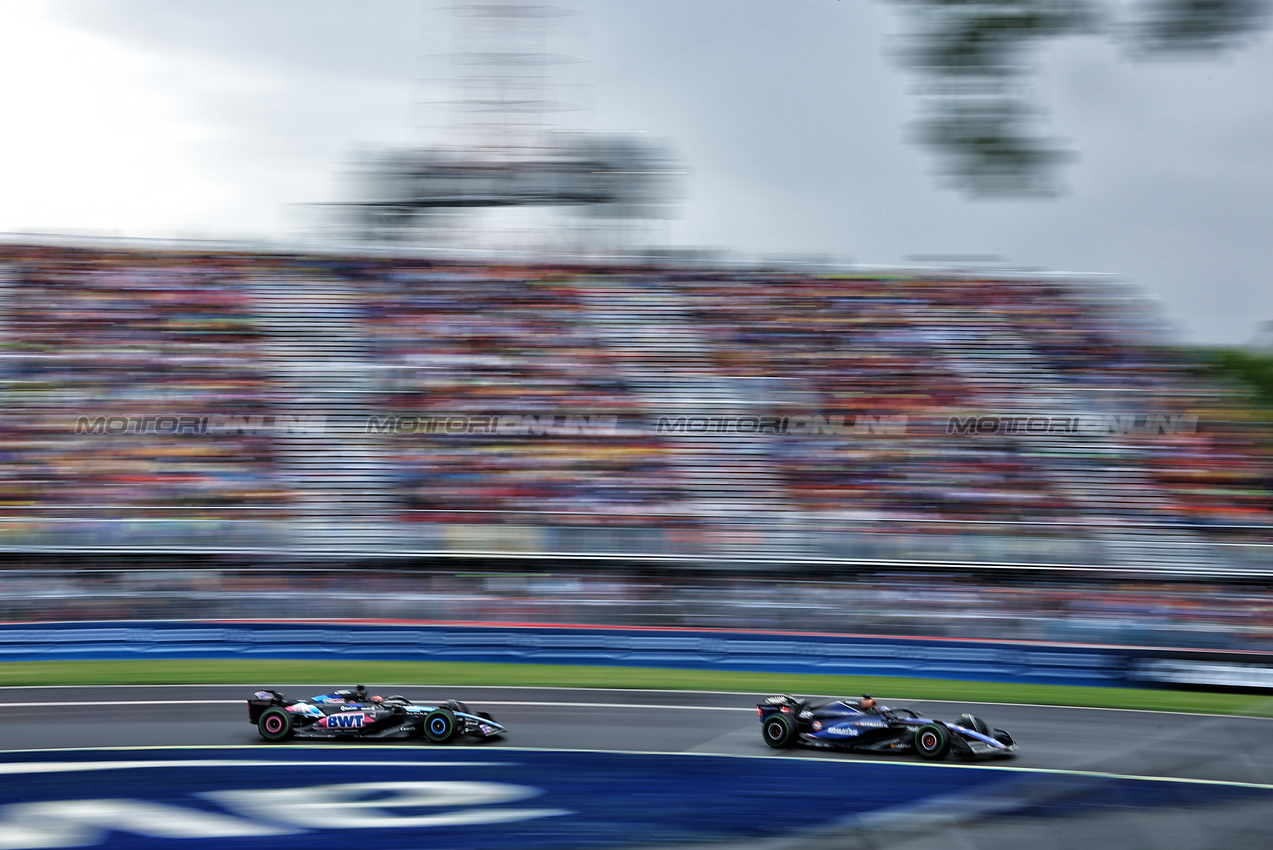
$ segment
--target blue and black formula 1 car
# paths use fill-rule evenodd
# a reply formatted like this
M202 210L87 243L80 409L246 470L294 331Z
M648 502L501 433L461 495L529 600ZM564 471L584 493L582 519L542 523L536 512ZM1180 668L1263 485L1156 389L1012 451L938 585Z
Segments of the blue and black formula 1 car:
M260 689L248 701L249 718L265 741L276 742L291 738L360 738L364 739L423 738L433 743L444 744L462 736L487 739L503 734L507 730L485 712L470 710L464 703L451 699L435 704L416 703L400 695L383 697L369 694L364 685L306 699L289 699L277 691Z
M892 709L877 705L872 696L818 701L796 698L790 695L770 696L757 706L764 740L771 747L779 749L794 745L873 753L915 753L925 759L940 760L951 754L968 757L1013 755L1019 747L1005 730L990 728L983 719L965 713L952 723L921 717L908 708Z

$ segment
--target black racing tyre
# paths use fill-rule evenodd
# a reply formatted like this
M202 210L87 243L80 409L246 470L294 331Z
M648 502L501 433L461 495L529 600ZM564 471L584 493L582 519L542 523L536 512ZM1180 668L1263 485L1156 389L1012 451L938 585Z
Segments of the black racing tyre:
M423 734L430 742L440 744L447 743L453 739L457 732L457 725L454 713L446 708L438 708L426 715L422 726Z
M914 746L918 754L925 759L934 760L940 760L945 758L949 752L951 747L950 733L945 727L935 724L926 724L917 729L914 736Z
M987 723L982 719L972 714L962 714L956 721L956 725L972 730L987 736L991 735L991 729Z
M270 742L278 742L290 737L292 733L292 715L282 708L270 707L261 712L258 718L258 731L263 739Z
M794 731L791 721L785 714L773 714L766 718L762 725L762 734L766 743L771 747L777 749L788 747L791 743L794 736Z

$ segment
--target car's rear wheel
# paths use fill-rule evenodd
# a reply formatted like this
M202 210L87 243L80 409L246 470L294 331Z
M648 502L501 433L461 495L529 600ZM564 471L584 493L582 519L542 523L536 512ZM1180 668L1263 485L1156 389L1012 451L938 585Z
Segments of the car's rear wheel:
M764 720L762 727L762 731L765 742L772 748L779 749L789 746L794 734L792 723L787 716L780 714L774 714Z
M290 737L292 730L292 715L281 708L272 707L263 710L258 718L258 731L263 739L270 742L277 742Z
M914 736L914 745L917 752L923 758L931 760L940 760L946 757L950 750L951 744L949 733L944 727L934 724L927 724L917 729Z
M457 727L455 715L451 710L444 708L439 708L426 715L423 724L423 733L430 742L441 744L451 741L456 735Z

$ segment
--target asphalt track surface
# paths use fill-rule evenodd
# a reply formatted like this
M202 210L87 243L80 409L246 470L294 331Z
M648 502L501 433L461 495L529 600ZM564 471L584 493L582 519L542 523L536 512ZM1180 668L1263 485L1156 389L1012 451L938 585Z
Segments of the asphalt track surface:
M856 826L832 838L829 846L895 848L1019 846L1026 839L1038 850L1075 846L1218 847L1273 846L1273 719L1019 705L960 703L908 700L903 693L880 701L948 721L969 710L1013 734L1021 748L1016 757L988 763L990 769L1044 774L1058 782L1087 777L1142 777L1177 787L1206 788L1210 783L1239 784L1260 793L1255 797L1182 811L1179 807L1073 806L1058 816L1054 803L1073 791L1053 791L1034 816L1019 810L1010 818L997 818L988 810L979 816L933 817L927 827L902 830ZM762 742L755 704L766 694L456 686L429 687L367 683L374 693L399 693L422 703L453 696L490 713L510 730L506 738L479 744L482 749L578 750L668 754L696 754L877 763L921 760L896 756L867 756L809 749L772 750ZM211 685L207 686L121 686L0 688L0 751L165 746L267 746L247 719L246 701L254 686ZM283 686L262 682L297 698L330 691L342 683ZM296 741L294 746L346 748L360 744L336 741ZM428 747L417 741L379 743L412 748Z

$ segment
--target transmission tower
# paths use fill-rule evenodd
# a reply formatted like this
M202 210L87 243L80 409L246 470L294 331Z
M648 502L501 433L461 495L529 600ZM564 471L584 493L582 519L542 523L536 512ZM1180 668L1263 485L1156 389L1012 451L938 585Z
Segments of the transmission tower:
M447 56L450 78L440 142L375 151L357 166L356 199L340 205L344 221L356 237L373 242L462 243L518 226L540 229L531 236L561 244L563 237L613 245L619 236L648 229L647 224L673 215L683 172L669 146L638 133L583 132L565 129L563 116L582 108L559 99L561 81L556 69L571 60L553 47L569 10L528 0L476 0L456 4L438 13L450 18L454 49Z

